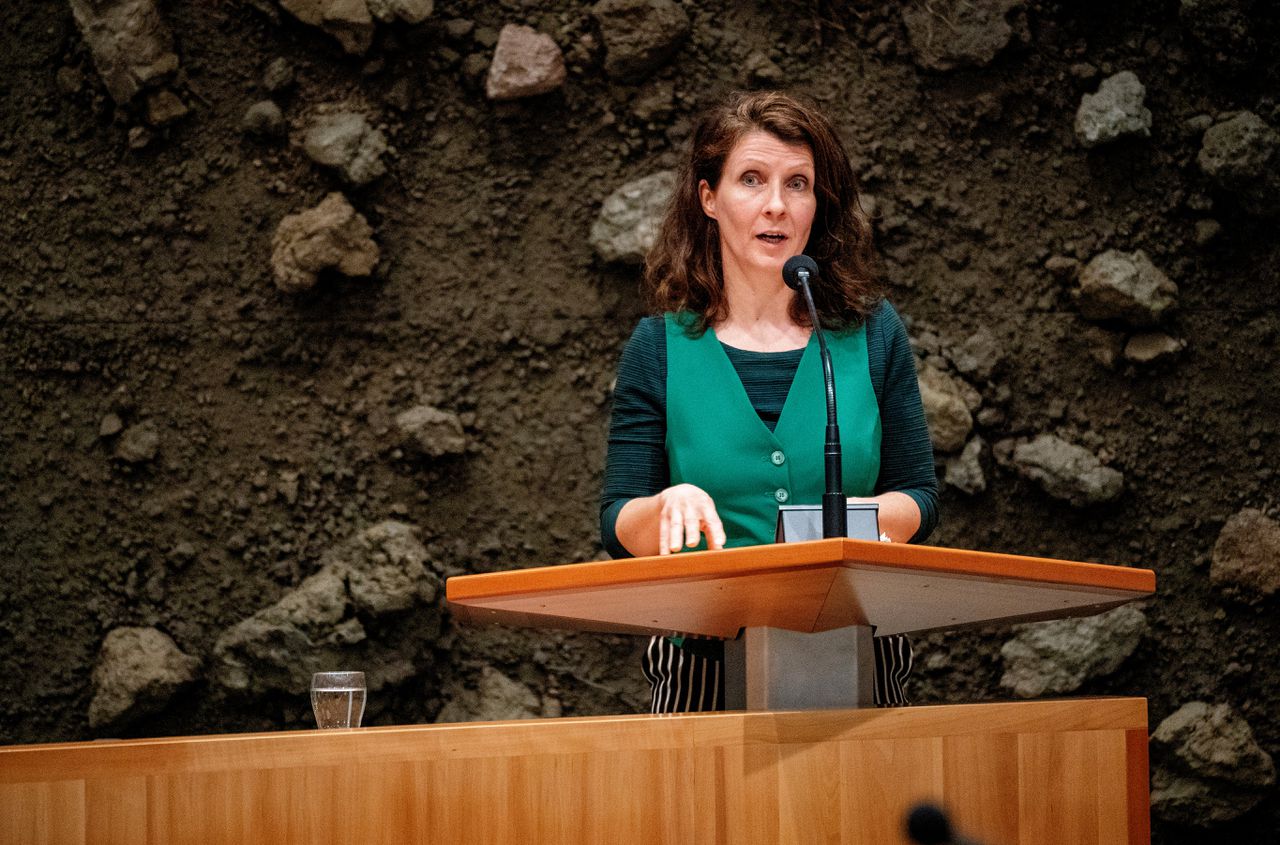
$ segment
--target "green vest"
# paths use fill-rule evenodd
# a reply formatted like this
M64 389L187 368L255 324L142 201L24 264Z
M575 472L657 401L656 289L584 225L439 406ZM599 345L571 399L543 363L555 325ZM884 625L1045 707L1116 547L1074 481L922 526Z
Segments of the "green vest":
M817 337L810 336L774 431L770 432L753 407L734 366L711 328L695 339L686 333L689 316L668 313L665 318L667 358L666 405L667 424L666 447L672 484L691 483L711 495L727 534L726 547L773 543L779 504L820 504L825 482L823 455L826 421L825 393ZM881 419L869 371L865 326L845 334L825 333L836 379L838 417L843 456L843 488L847 496L873 496L880 465Z

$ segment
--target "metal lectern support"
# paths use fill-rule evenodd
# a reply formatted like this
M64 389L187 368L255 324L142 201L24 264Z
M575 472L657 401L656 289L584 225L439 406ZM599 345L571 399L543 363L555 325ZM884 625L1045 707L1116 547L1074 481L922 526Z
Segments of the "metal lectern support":
M746 628L740 638L725 643L726 708L730 710L784 710L869 707L874 705L874 650L871 628L867 626L852 626L819 633L803 633L775 628Z

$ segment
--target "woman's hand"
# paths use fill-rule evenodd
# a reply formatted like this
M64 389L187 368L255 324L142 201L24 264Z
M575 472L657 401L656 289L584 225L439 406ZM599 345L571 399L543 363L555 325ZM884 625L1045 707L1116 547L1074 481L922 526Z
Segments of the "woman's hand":
M722 549L726 540L726 535L712 499L703 489L690 484L679 484L663 490L656 495L632 499L625 504L619 513L615 529L620 543L633 555L644 556L677 552L686 546L697 546L700 535L706 534L708 549Z
M667 554L680 551L682 547L693 547L698 545L700 536L706 534L708 549L723 549L726 536L712 498L700 488L691 484L680 484L668 488L657 494L659 509L659 554Z

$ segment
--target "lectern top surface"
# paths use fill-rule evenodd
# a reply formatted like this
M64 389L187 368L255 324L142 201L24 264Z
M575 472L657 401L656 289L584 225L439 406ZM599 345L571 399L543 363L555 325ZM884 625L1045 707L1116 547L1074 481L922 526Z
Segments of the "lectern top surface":
M855 624L873 624L881 635L1095 613L1155 592L1155 576L1151 570L984 552L844 539L832 539L613 561L590 562L450 578L446 586L449 601L463 618L530 626L641 633L681 632L732 638L742 627L764 626L815 632Z

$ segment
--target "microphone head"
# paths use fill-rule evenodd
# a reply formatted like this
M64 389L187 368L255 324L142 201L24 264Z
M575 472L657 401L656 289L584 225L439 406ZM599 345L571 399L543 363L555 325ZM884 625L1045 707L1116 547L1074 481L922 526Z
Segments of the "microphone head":
M799 290L801 285L801 271L806 271L808 280L812 282L818 278L818 266L812 258L802 253L789 258L785 263L782 272L784 281L792 290Z
M953 841L953 835L950 823L944 811L935 805L922 803L915 806L909 811L906 821L907 834L911 841L920 845L947 845Z

